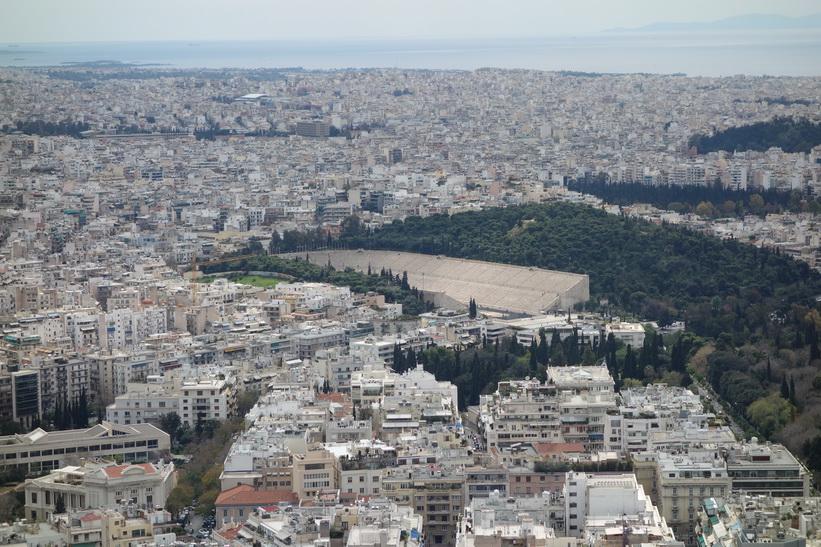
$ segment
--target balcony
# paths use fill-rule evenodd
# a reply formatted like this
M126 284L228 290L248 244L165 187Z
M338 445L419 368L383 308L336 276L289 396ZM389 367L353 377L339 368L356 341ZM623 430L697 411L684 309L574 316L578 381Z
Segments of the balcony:
M584 424L589 424L589 417L581 415L562 415L560 419L561 423Z

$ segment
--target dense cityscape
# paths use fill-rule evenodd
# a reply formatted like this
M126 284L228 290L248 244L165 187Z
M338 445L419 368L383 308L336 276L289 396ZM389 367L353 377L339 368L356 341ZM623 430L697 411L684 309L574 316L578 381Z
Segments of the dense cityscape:
M125 547L203 544L237 547L302 546L696 546L758 544L792 547L821 544L821 507L807 458L774 438L793 421L818 367L817 340L821 319L771 357L755 356L784 406L783 420L770 427L730 399L703 371L711 352L734 352L750 360L729 335L700 339L686 356L675 354L690 334L685 316L638 314L595 293L593 274L463 258L451 253L443 233L427 255L356 243L412 218L440 218L529 205L590 207L608 214L738 242L820 269L821 142L797 149L699 151L699 137L776 119L819 121L821 78L746 76L715 78L641 74L618 75L487 69L472 71L349 70L184 70L99 65L0 70L0 221L2 268L0 272L0 475L7 486L0 501L0 543L36 546ZM615 202L582 190L595 186L721 195L723 201ZM356 281L344 286L308 277L308 264L327 277L333 269ZM528 219L509 231L526 231ZM787 322L774 313L764 321Z

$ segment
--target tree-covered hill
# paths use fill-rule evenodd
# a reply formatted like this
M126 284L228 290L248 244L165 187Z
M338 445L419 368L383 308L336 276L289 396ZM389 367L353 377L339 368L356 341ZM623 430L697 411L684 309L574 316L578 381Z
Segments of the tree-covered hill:
M722 150L730 152L751 150L764 151L772 147L780 147L784 152L793 153L803 152L808 153L815 146L821 144L821 124L814 123L806 119L794 120L788 117L776 117L770 121L729 128L718 132L711 136L695 135L689 141L690 146L695 146L699 153L706 153Z
M821 412L821 306L814 298L821 293L821 276L805 263L735 240L726 241L688 229L614 215L582 205L530 205L396 222L370 234L350 218L341 237L348 247L428 253L538 267L589 274L592 298L587 307L621 314L625 312L662 323L685 318L688 331L679 337L666 337L664 348L659 337L647 337L654 342L642 348L593 347L583 351L596 362L604 356L618 382L672 381L678 375L684 383L684 367L705 378L725 401L737 420L744 421L747 433L777 440L806 459L811 468L821 474L821 435L817 426ZM541 344L528 350L511 345L509 351L486 347L452 355L442 348L413 357L423 361L427 370L460 386L460 405L475 404L479 393L488 391L498 379L526 374L540 376L547 360L556 365L584 362L577 344Z
M734 190L724 187L720 182L705 186L697 185L674 185L670 184L650 185L639 182L627 183L615 183L601 176L571 181L568 186L570 190L593 195L610 204L628 206L638 203L646 203L661 209L682 213L694 213L707 217L719 218L726 217L739 218L749 214L761 215L771 213L781 214L786 210L798 213L802 212L821 213L821 203L816 199L807 199L801 191L797 189L787 192L774 189L762 190Z
M821 293L821 277L806 264L738 241L725 241L687 229L650 223L639 219L613 215L591 207L565 204L519 206L451 215L435 215L424 219L415 217L389 225L369 235L360 229L343 231L342 240L351 248L381 249L436 254L589 274L592 305L605 299L610 306L665 323L678 319L687 319L699 335L712 336L745 328L753 332L766 327L770 313L788 314L790 305L801 302L810 305L814 296ZM745 315L743 323L714 311L731 310Z

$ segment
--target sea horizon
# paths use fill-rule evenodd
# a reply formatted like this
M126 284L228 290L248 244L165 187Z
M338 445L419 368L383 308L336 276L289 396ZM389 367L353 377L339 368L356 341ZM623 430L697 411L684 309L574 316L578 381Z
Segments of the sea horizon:
M608 73L682 74L709 77L741 75L758 76L821 76L821 64L817 62L817 52L821 50L821 30L816 29L761 31L692 31L595 33L580 35L485 38L340 38L317 40L192 41L0 43L0 67L13 68L64 67L109 60L133 68L206 69L252 69L301 68L306 70L384 69L431 70L472 70L487 68Z

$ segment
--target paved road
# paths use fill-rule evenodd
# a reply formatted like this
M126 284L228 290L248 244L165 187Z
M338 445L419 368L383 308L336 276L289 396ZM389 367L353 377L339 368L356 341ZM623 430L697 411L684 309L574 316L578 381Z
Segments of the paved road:
M699 396L703 399L711 403L715 410L717 415L720 413L722 418L726 421L737 440L741 440L745 439L744 430L733 418L724 406L723 400L715 394L711 387L705 383L697 382Z

